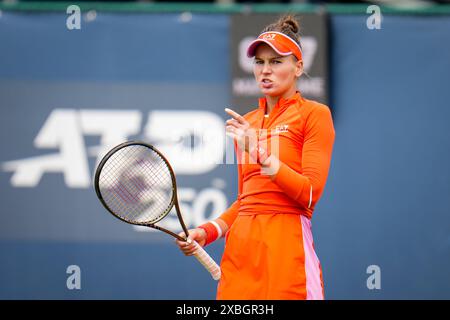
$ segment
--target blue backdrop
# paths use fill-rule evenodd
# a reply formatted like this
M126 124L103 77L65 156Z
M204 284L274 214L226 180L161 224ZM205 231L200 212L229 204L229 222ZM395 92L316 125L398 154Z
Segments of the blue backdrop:
M96 163L107 145L112 145L123 138L144 137L155 140L164 147L164 140L173 130L169 126L173 118L181 124L199 118L207 127L188 125L184 132L223 131L224 109L230 102L229 16L217 14L126 14L97 12L95 19L83 18L80 30L67 30L65 13L21 13L4 11L0 17L0 141L3 148L0 154L0 213L0 299L18 298L181 299L214 299L216 284L194 259L183 257L168 235L140 230L116 220L101 207L92 188L92 177ZM450 130L447 124L449 117L450 43L450 16L384 16L381 30L368 30L364 15L332 15L330 19L330 49L331 100L336 132L336 140L328 184L313 217L313 230L317 251L323 267L326 299L391 299L450 298L450 199ZM205 167L190 168L174 158L182 201L191 226L217 215L233 201L236 195L236 172L234 165L219 164ZM66 271L69 265L78 265L81 271L81 290L69 290L66 281L70 275ZM381 288L369 290L367 267L377 265L381 273ZM221 259L223 240L207 248L216 260ZM113 124L115 130L104 129Z

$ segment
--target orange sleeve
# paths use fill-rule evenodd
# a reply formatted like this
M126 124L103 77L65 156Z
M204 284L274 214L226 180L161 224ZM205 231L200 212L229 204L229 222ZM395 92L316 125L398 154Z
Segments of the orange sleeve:
M278 173L271 179L289 196L298 202L302 207L309 208L313 208L315 204L319 200L325 186L328 174L331 158L335 134L332 118L330 110L325 106L320 106L310 113L305 123L304 136L304 141L302 153L302 168L301 172L297 172L284 163L280 162L280 167Z
M226 222L229 228L231 228L231 226L236 218L237 217L240 205L240 198L242 191L242 179L241 164L237 163L238 173L238 192L237 199L219 218ZM239 159L239 156L237 152L237 146L235 142L235 148L237 156L236 158Z

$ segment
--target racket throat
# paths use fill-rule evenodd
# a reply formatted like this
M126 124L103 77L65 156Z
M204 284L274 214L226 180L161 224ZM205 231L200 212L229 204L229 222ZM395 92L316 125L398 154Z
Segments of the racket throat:
M145 225L151 228L153 228L164 232L174 237L180 241L185 241L186 243L187 239L183 237L182 237L175 233L171 231L156 225L152 224L148 225Z

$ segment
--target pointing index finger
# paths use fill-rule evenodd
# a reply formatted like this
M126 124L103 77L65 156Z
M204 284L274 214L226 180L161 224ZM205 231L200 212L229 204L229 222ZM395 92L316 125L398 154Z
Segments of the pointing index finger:
M228 108L225 108L225 112L226 112L240 123L242 124L246 124L247 122L244 117L243 117L236 112Z

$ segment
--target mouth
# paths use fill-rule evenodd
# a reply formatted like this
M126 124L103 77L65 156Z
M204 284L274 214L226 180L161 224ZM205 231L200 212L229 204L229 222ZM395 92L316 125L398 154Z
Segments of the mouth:
M273 82L269 79L265 78L260 81L262 88L266 89L270 89L273 85Z

